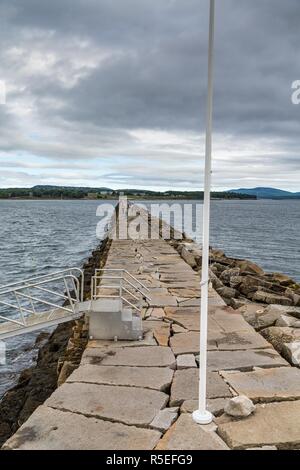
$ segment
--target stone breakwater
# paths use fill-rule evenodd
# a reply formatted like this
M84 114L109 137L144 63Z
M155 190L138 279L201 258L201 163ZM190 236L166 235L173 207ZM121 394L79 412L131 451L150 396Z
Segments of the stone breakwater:
M265 337L281 355L293 365L300 367L300 285L290 277L280 273L265 273L261 267L251 261L227 257L223 251L210 249L210 278L214 288L227 304L242 314L246 321ZM201 249L191 240L176 241L171 239L170 243L187 263L196 271L200 273L202 258Z
M43 332L37 337L36 344L40 345L37 360L35 365L21 372L17 385L7 391L0 402L0 446L26 421L36 408L45 402L58 386L65 382L68 376L78 367L88 340L86 321L82 319L59 325L50 335ZM90 257L83 265L85 275L84 296L89 298L91 278L94 274L95 268L102 267L105 263L111 240L105 239L92 253Z
M151 301L145 302L142 314L144 334L142 341L122 342L86 340L87 327L83 320L68 330L72 336L68 344L77 351L76 341L84 336L84 352L78 362L62 353L56 361L54 391L4 445L3 449L92 449L123 450L141 449L174 450L279 449L300 448L300 371L278 353L284 355L277 341L264 337L266 330L292 328L294 333L298 326L288 327L278 325L288 317L297 321L295 314L299 307L290 303L269 303L251 298L251 293L243 293L239 288L249 277L262 279L255 291L266 292L266 275L271 283L285 287L283 298L289 299L287 289L291 289L297 296L298 286L285 279L270 281L270 276L248 261L227 258L220 250L211 250L211 278L213 285L209 290L208 353L208 408L214 415L214 422L208 426L199 426L192 421L191 413L197 408L199 364L199 323L201 250L189 239L175 240L173 231L169 240L115 240L108 243L106 255L98 257L96 261L109 268L123 268L132 273L150 289ZM225 413L229 399L239 395L246 395L257 405L253 415L243 419L233 418ZM293 344L288 335L282 335L284 345ZM87 267L91 275L96 266L91 262ZM86 296L89 291L89 281L86 282Z
M191 414L198 406L198 394L200 275L201 251L189 240L114 240L111 244L105 267L126 269L149 287L151 300L145 301L142 314L144 334L142 341L121 342L89 340L78 367L66 380L31 416L5 444L3 449L89 449L123 450L141 449L174 450L281 449L300 449L300 370L287 362L261 334L247 320L247 307L255 305L252 319L256 321L267 314L264 310L276 306L298 309L292 305L256 303L244 294L223 298L211 285L209 291L208 345L208 378L207 385L208 407L214 416L214 422L208 426L200 426L194 423ZM230 398L245 395L257 405L253 414L245 418L234 418L225 413ZM241 306L229 306L233 299L241 301ZM218 251L218 263L226 257ZM229 269L234 268L226 262L222 264ZM217 283L211 270L211 278Z

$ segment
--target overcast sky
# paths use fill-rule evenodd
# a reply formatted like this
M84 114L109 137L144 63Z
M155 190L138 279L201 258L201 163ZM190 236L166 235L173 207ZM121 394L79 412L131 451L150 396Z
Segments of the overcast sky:
M153 189L203 189L203 180L207 52L208 0L0 0L0 80L6 80L7 104L0 106L0 187L45 184L103 186L115 188L135 187ZM300 0L216 0L216 33L213 168L213 185L215 189L261 186L270 186L299 191L300 106L291 103L291 83L300 78Z

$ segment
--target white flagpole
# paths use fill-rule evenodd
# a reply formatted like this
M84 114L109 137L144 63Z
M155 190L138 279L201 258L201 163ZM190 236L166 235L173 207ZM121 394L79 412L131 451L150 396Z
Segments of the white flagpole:
M214 33L215 0L210 0L209 42L208 63L208 86L207 109L206 139L205 162L205 183L204 194L203 217L203 233L202 256L201 304L200 321L200 348L199 371L199 409L193 413L193 417L194 421L200 424L208 424L212 421L213 417L206 407L206 392L207 370L207 339L208 317L208 300L209 278L209 246L210 224L210 202L211 180L211 164L212 142L212 119L213 97L213 65Z

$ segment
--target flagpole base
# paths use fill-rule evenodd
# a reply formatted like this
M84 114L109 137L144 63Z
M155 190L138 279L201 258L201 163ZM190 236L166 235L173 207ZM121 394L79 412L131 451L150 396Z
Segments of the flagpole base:
M213 420L213 414L206 410L204 413L199 410L197 410L193 412L192 416L194 421L198 424L204 425L206 424L210 424Z

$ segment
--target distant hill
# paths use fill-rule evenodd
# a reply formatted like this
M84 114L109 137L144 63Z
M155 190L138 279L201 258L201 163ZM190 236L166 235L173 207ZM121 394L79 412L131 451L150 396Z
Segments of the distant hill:
M295 193L275 188L259 187L254 188L244 188L229 190L230 193L235 193L247 195L251 196L255 196L259 199L300 199L300 192L295 192Z

